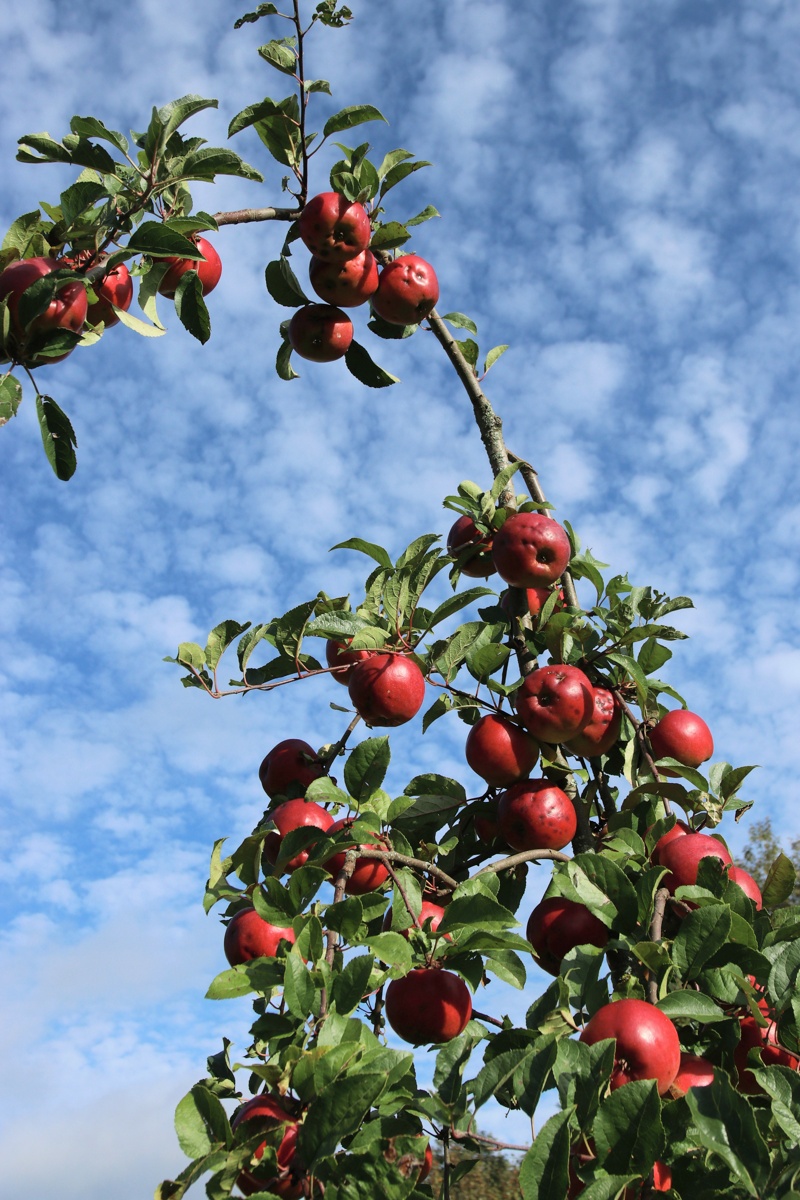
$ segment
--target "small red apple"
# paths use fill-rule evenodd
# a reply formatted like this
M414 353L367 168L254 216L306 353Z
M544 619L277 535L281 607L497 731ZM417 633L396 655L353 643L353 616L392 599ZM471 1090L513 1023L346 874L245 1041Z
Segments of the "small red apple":
M670 756L688 767L696 768L711 757L714 747L713 738L707 725L698 715L683 709L669 711L650 731L649 737L655 761ZM665 769L662 774L676 774Z
M569 843L576 833L577 821L574 807L565 792L547 779L528 779L514 784L498 798L498 822L500 834L512 849L519 851L539 849L561 849Z
M320 298L328 304L343 308L360 306L366 302L377 289L379 280L377 264L373 255L368 249L344 262L329 262L312 256L309 268L309 275L312 288Z
M159 293L168 298L173 298L182 277L189 271L195 271L199 278L203 294L207 296L217 285L222 275L222 262L217 252L208 240L200 236L192 236L189 240L195 244L197 249L203 256L202 260L178 258L168 258L164 260L168 265L168 269L162 278L158 288Z
M224 937L224 954L232 967L259 957L272 957L276 955L278 946L282 939L290 943L295 943L295 934L292 927L277 927L266 921L252 908L246 908L238 911L227 925Z
M439 284L433 267L419 256L411 254L399 257L386 265L381 271L378 288L372 298L372 310L387 323L403 326L421 323L434 308L439 298Z
M517 589L518 593L524 593L525 599L524 604L529 614L533 617L538 617L547 601L551 596L553 589L548 586L536 586L525 589ZM505 590L500 597L500 606L509 616L512 611L511 591ZM558 589L558 600L555 606L555 612L563 607L564 601L563 589Z
M348 201L346 197L336 192L325 192L315 196L306 204L298 220L298 231L304 244L316 258L333 263L341 263L354 258L366 250L370 243L371 229L369 216L361 204Z
M461 574L474 578L486 578L495 571L491 553L492 538L479 530L469 515L463 515L452 525L447 538L447 554L454 558L458 558L469 548L473 552L460 567Z
M331 673L331 677L344 686L348 685L356 663L364 661L372 656L376 651L366 649L360 650L352 650L348 648L350 642L343 642L328 640L326 644L326 661L328 666L332 668L342 668Z
M285 739L277 744L263 759L259 768L259 779L264 790L271 799L287 796L291 797L304 794L312 781L323 776L325 771L317 759L316 753L308 743L300 739Z
M551 664L534 671L525 678L515 696L515 705L518 713L529 732L540 742L555 744L573 739L592 720L594 713L594 690L587 676L576 666Z
M680 1043L677 1031L671 1020L657 1008L643 1000L628 998L610 1002L603 1006L592 1016L580 1035L581 1042L591 1045L608 1038L616 1038L615 1060L610 1083L611 1091L635 1080L656 1079L659 1094L667 1093L680 1068Z
M418 928L422 929L426 921L430 920L430 932L435 933L445 914L445 909L431 901L422 900L420 913L415 923ZM383 931L391 931L393 906L390 906L385 915L383 923ZM399 931L404 937L409 938L409 928ZM450 935L445 935L451 941Z
M795 1071L800 1069L800 1059L781 1046L778 1041L776 1022L772 1021L765 1027L760 1026L752 1015L740 1019L740 1040L734 1052L734 1062L738 1077L738 1091L748 1095L761 1094L763 1090L757 1082L749 1069L748 1057L750 1050L756 1048L760 1050L760 1058L764 1066L783 1066Z
M469 989L459 976L437 967L414 968L405 978L392 980L385 991L385 1011L389 1025L400 1038L414 1044L440 1044L451 1040L463 1032L472 1015L472 1004Z
M334 306L318 304L308 304L296 311L289 324L288 331L288 340L297 354L309 361L321 363L336 361L346 354L353 340L353 326L346 314Z
M474 818L474 827L477 835L486 845L491 845L499 835L499 828L497 818L497 800L484 804Z
M361 895L377 890L385 882L389 875L388 869L384 863L377 859L357 857L352 875L345 883L345 892L349 895ZM346 851L342 850L334 855L323 864L325 869L330 873L334 881L344 865ZM328 830L329 836L333 836L341 830L347 830L352 826L353 818L343 818L333 822ZM382 848L374 843L363 843L364 848L373 849Z
M539 747L529 734L500 713L490 713L480 718L471 728L465 744L465 754L467 762L474 772L491 785L505 787L528 776L535 765L539 754Z
M100 279L91 284L98 300L88 306L87 319L93 326L102 322L106 329L118 324L120 319L114 309L129 310L133 296L133 281L125 263L120 263Z
M246 1197L262 1190L289 1200L299 1200L304 1194L303 1182L291 1170L295 1160L299 1128L297 1120L286 1110L282 1097L276 1094L260 1094L242 1105L235 1113L231 1122L232 1129L236 1129L244 1122L258 1119L266 1129L277 1129L280 1125L286 1128L277 1151L278 1175L269 1180L260 1180L250 1171L245 1169L238 1175L236 1183ZM266 1145L265 1141L256 1149L254 1157L261 1160Z
M19 316L19 302L24 292L40 279L65 265L45 256L12 261L0 274L0 301L7 297L12 329L16 340L15 354L30 366L62 361L71 351L56 357L38 356L26 356L26 343L38 334L47 334L59 329L81 333L87 316L88 304L85 285L76 281L67 281L58 291L45 310L32 320L27 328L23 328Z
M558 975L565 955L576 946L588 944L601 948L607 944L610 935L609 930L586 906L563 897L552 897L543 900L533 909L527 925L526 937L536 950L538 965L551 974Z
M421 1165L417 1179L417 1183L421 1183L427 1178L431 1171L433 1163L433 1152L429 1143L425 1150L422 1166Z
M658 864L668 869L669 873L662 881L661 886L666 887L673 895L678 887L696 884L700 861L705 857L716 857L726 864L731 864L731 858L725 847L718 839L706 834L698 833L688 833L674 838L665 845L661 845L662 838L657 845L658 853Z
M268 834L264 845L264 856L274 864L278 858L283 837L294 830L303 827L312 827L328 832L333 824L333 818L329 812L315 803L301 799L293 799L280 805L268 814L279 832ZM286 863L284 870L290 872L305 864L309 856L310 848L306 848Z
M680 1064L678 1072L671 1086L674 1092L684 1095L691 1088L709 1086L714 1082L714 1069L712 1063L703 1057L682 1052L680 1056Z
M755 904L757 910L761 910L763 905L762 893L755 880L750 874L740 867L734 865L729 868L729 879L734 883L738 885Z
M590 757L606 754L618 740L620 732L622 713L619 703L612 691L596 686L593 690L593 710L591 718L578 734L566 743L566 748L570 753Z
M350 697L359 715L369 726L392 727L401 725L411 720L421 708L425 694L425 679L416 662L402 655L377 653L355 665L348 685Z
M511 514L493 538L492 554L496 569L502 578L512 586L526 589L554 583L567 568L571 554L570 541L563 527L551 518L539 512L524 512Z

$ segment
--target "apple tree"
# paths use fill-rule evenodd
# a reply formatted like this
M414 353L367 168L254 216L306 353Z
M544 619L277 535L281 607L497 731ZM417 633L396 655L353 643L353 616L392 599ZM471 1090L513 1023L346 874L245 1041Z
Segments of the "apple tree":
M478 1132L481 1108L492 1098L532 1120L518 1179L524 1200L673 1196L789 1198L800 1194L800 1000L800 923L789 905L796 872L784 854L774 860L763 888L732 860L719 826L746 813L749 766L714 761L710 724L663 677L689 598L667 596L599 563L546 495L531 463L511 451L482 381L506 347L480 353L475 322L459 311L439 315L436 269L409 249L415 225L437 215L432 206L405 218L395 189L426 164L400 148L373 162L367 141L351 147L337 140L382 115L372 104L350 104L312 130L315 97L331 89L307 72L312 33L345 25L353 14L330 0L312 6L295 0L286 13L266 2L236 22L269 30L257 53L291 90L284 99L261 98L231 118L230 135L251 128L284 171L288 203L220 213L193 212L190 184L232 174L259 183L262 174L229 149L208 147L184 127L214 101L189 95L155 110L146 129L129 140L94 117L75 117L62 140L33 134L19 139L23 162L72 164L78 176L54 203L16 219L0 249L0 316L7 371L0 381L0 420L10 421L31 381L48 459L61 479L75 470L75 432L56 400L39 392L34 369L96 341L118 322L149 338L163 334L156 297L171 299L184 326L203 343L211 334L206 301L222 269L214 238L226 225L261 220L284 228L264 275L271 299L289 311L277 338L276 371L289 387L298 358L322 363L342 358L359 384L379 389L397 383L357 340L347 310L369 302L371 336L405 340L425 328L444 352L470 404L487 457L485 476L444 497L450 534L422 533L403 549L345 536L335 549L366 561L363 593L340 597L321 590L268 619L222 619L203 645L181 643L174 658L185 684L212 698L278 690L331 673L348 691L316 745L289 738L255 764L268 802L241 846L214 845L204 904L222 914L228 968L210 982L209 998L253 1002L252 1043L233 1063L227 1040L176 1109L176 1134L189 1163L157 1187L156 1200L177 1200L202 1179L211 1200L232 1195L402 1200L457 1196L469 1173L504 1147ZM389 729L416 719L422 736L438 720L464 723L465 760L487 785L478 797L441 773L415 774L397 796L383 790L392 753ZM525 1025L495 1010L493 979L525 991ZM530 864L552 863L546 897L530 912L524 901ZM435 1046L433 1087L419 1085L413 1046ZM342 154L326 179L315 176L315 155L334 139ZM539 996L526 981L534 958L553 980ZM312 301L292 267L308 256ZM542 1123L535 1118L543 1097L556 1099L558 1111ZM142 317L130 315L135 277Z

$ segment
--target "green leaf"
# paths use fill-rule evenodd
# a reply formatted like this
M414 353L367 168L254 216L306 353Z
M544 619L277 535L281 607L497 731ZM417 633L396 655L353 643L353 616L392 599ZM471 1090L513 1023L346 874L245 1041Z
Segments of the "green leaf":
M380 565L386 568L392 568L392 561L388 553L383 547L356 537L336 544L331 547L331 551L338 549L350 549L358 551L372 558Z
M793 863L782 851L770 867L762 893L763 904L767 908L772 908L782 904L791 896L797 882L797 873Z
M258 53L263 59L282 73L294 76L297 71L297 54L295 49L296 39L291 38L273 40L258 48Z
M195 94L188 94L168 103L158 110L158 117L163 129L163 143L166 144L172 134L187 120L201 111L211 108L218 108L218 100L205 98Z
M362 384L374 388L383 388L399 382L399 378L386 371L374 362L366 349L354 339L345 355L345 362L348 369Z
M502 344L494 347L488 353L484 363L483 373L485 376L494 364L509 348L508 344Z
M769 1152L758 1129L754 1112L747 1100L736 1092L727 1076L718 1071L712 1084L702 1088L690 1088L685 1098L690 1110L700 1145L724 1162L736 1182L754 1199L763 1195L761 1187L769 1172Z
M121 133L107 128L102 121L93 116L87 117L73 116L70 122L71 131L83 138L97 138L108 141L124 154L128 153L129 145L128 141Z
M521 1162L519 1180L524 1200L553 1200L566 1195L568 1188L568 1164L570 1144L569 1122L574 1110L570 1108L550 1118L542 1128L533 1144Z
M330 85L328 81L320 79L315 80L305 80L303 85L307 93L323 93L331 95Z
M151 324L136 317L124 310L115 307L114 310L119 319L122 324L142 336L149 337L162 337L166 332L166 328L159 324Z
M298 952L294 950L286 957L285 964L284 995L289 1011L295 1016L305 1020L311 1013L315 995L314 984Z
M473 368L475 368L479 355L479 347L477 343L471 339L465 339L463 340L457 340L455 344L458 346L464 359Z
M356 1071L334 1081L323 1091L322 1095L311 1103L300 1129L298 1151L301 1160L308 1170L313 1170L319 1159L333 1154L340 1142L358 1129L370 1109L387 1086L388 1080L386 1071L376 1072Z
M226 620L218 625L210 632L204 654L206 664L212 670L218 665L219 659L231 643L250 627L250 623L241 624L232 620Z
M405 223L407 227L415 226L425 222L428 220L441 215L435 207L431 205L427 205L422 211L406 221ZM422 165L430 165L428 164L419 164Z
M191 1090L178 1104L175 1114L175 1129L181 1149L190 1158L198 1158L208 1154L215 1145L230 1143L230 1128L226 1112L218 1099L204 1086L197 1084Z
M15 416L22 399L22 385L13 375L7 375L0 379L0 426L6 424L11 418Z
M664 1148L665 1138L661 1118L661 1105L655 1080L632 1081L615 1090L602 1104L595 1118L592 1129L601 1166L611 1174L635 1173L644 1176L649 1174L655 1161Z
M382 115L378 109L371 105L360 105L348 106L332 116L327 120L323 129L325 139L335 133L349 129L361 124L377 120L386 122L386 118Z
M335 977L333 985L333 1000L340 1015L346 1015L353 1011L364 997L368 989L368 985L374 962L374 958L372 954L356 956L348 961L339 975Z
M216 1000L235 998L247 995L256 989L247 972L241 965L233 968L229 968L219 973L211 982L205 995L205 999Z
M408 939L401 934L396 932L389 931L378 934L367 940L366 944L380 960L390 966L399 966L409 970L413 960L412 950Z
M61 480L65 481L71 478L77 466L75 450L77 441L73 428L67 416L50 396L36 395L36 409L46 456L57 477Z
M381 225L375 230L370 243L370 248L387 250L401 246L410 239L410 235L405 225L393 220Z
M281 256L278 260L270 261L265 270L266 287L271 297L280 305L293 308L310 303L307 297L304 293L285 256Z
M427 624L429 629L433 627L454 614L485 596L493 594L490 588L477 586L453 595L440 604L433 612Z
M291 362L292 347L288 340L284 340L279 348L276 358L276 372L281 379L288 381L300 377L298 373L294 371Z
M203 288L198 275L194 270L189 270L182 275L175 292L174 300L176 311L181 322L190 334L203 345L209 340L211 331L209 313L203 297Z
M728 940L731 930L731 911L726 905L714 904L690 912L683 920L673 943L672 954L673 960L681 974L687 981L697 977L704 965Z
M387 160L385 159L378 172L382 179L380 198L382 199L388 191L399 183L410 174L432 164L422 160L411 162L406 161L393 164L383 175L383 167ZM396 150L395 154L404 153Z
M469 896L457 897L448 904L443 918L438 929L441 934L465 927L474 927L478 929L505 929L519 924L514 914L487 894L480 892Z
M441 1100L446 1105L454 1105L461 1091L463 1071L470 1057L474 1042L465 1033L445 1045L437 1052L433 1083Z
M591 853L578 855L554 874L551 886L551 892L585 905L608 927L619 925L626 929L632 928L638 917L638 906L635 889L621 867L609 858Z
M364 801L382 784L387 772L391 756L388 736L368 738L355 747L348 757L344 772L345 785L350 795L357 801Z
M681 990L668 993L655 1005L673 1021L682 1019L696 1021L702 1023L712 1023L726 1020L726 1015L714 1001L711 997L693 990Z
M166 223L160 221L150 220L143 223L128 239L127 249L157 257L178 257L195 261L202 261L203 257L202 253L194 243Z

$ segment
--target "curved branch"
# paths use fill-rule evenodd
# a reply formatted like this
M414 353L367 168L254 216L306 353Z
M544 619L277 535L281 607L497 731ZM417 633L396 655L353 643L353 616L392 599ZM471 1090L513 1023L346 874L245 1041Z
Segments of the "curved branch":
M408 866L418 868L440 879L453 891L459 886L458 882L433 863L408 856L392 850L382 850L365 847L360 847L358 853L359 858L378 859L387 862L395 862Z
M488 864L479 870L473 878L485 873L495 873L530 861L547 860L562 862L571 862L570 856L565 854L561 851L546 849L539 849L520 852L498 861Z

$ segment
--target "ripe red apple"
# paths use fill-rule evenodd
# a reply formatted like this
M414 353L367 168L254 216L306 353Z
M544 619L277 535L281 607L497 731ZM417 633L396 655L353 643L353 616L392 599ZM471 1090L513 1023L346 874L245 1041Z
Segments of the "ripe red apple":
M295 943L295 934L292 927L277 927L266 921L252 908L246 908L238 911L227 925L224 937L224 954L232 967L259 957L272 957L276 955L278 946L282 939L290 943Z
M459 567L461 574L474 578L486 578L495 571L491 553L492 540L490 536L478 530L472 518L463 514L452 526L447 536L447 554L456 559L470 547L473 551L472 555Z
M552 897L542 900L533 910L527 924L526 937L535 949L539 966L553 975L559 975L563 958L574 946L589 944L602 948L607 944L610 935L608 929L586 906L563 897Z
M439 1044L450 1041L463 1031L471 1017L472 1005L469 989L460 976L437 967L414 968L405 978L392 980L385 991L385 1011L389 1025L400 1038L414 1044Z
M711 757L714 747L713 738L707 725L698 715L683 709L669 711L650 731L649 737L655 761L665 757L671 757L688 767L696 768ZM672 775L676 774L666 769L661 774Z
M433 1163L433 1152L429 1143L425 1149L422 1166L421 1165L417 1179L417 1183L421 1183L429 1176Z
M518 713L529 732L540 742L555 744L573 739L592 720L594 712L594 690L587 676L576 666L551 664L534 671L526 677L515 695L515 705Z
M523 512L510 515L493 539L492 553L495 566L501 577L512 586L526 589L553 583L562 575L568 565L571 554L571 546L566 532L556 521L539 512Z
M312 288L320 298L330 305L335 305L341 308L354 307L364 304L377 289L379 280L377 264L373 255L368 249L344 262L329 262L312 256L309 268L309 275Z
M337 192L325 192L315 196L306 204L298 220L298 231L304 244L316 258L333 263L341 263L356 257L368 248L371 235L370 219L364 207L358 203L348 201L346 197Z
M199 278L203 294L207 295L216 287L222 275L222 262L217 252L208 240L201 236L192 236L189 240L193 242L203 256L203 260L186 259L177 257L164 259L169 268L164 275L158 287L159 293L168 298L173 298L181 279L188 271L195 271Z
M91 284L98 300L88 306L87 321L93 325L102 322L106 329L118 324L120 319L114 308L126 311L130 308L133 296L133 281L125 263L120 263L99 280Z
M596 686L593 690L593 710L591 718L578 734L566 743L566 747L571 753L591 757L606 754L618 740L621 726L622 712L615 695L609 690Z
M268 833L264 846L264 856L274 864L278 858L283 837L294 830L303 827L315 827L327 833L333 824L333 818L329 812L315 803L301 799L294 799L283 803L270 812L269 816L276 826L278 833ZM287 863L284 870L290 872L305 864L309 856L310 847L303 850Z
M395 727L410 721L422 706L425 694L425 680L421 670L414 661L401 655L378 653L355 665L348 685L350 697L359 715L370 726Z
M331 673L331 677L344 686L348 685L356 663L364 661L372 656L376 651L366 649L360 650L352 650L348 649L351 639L347 642L328 640L326 644L326 662L329 667L344 668Z
M263 759L259 768L259 779L264 790L271 799L287 796L303 795L312 781L323 776L325 771L317 759L316 753L308 743L300 739L285 739L277 744Z
M465 744L465 756L470 767L490 785L505 787L528 776L535 765L539 755L539 747L529 734L500 713L490 713L480 718L471 728Z
M610 1083L611 1091L635 1080L656 1079L659 1094L666 1093L677 1075L680 1065L680 1043L677 1031L671 1020L657 1008L643 1000L628 998L610 1002L603 1006L592 1016L580 1035L581 1042L591 1045L608 1038L616 1038L615 1058Z
M525 598L525 605L529 614L533 617L538 617L554 589L548 586L537 586L525 589L518 589L519 592L524 592ZM510 616L512 609L511 594L509 590L505 590L500 597L500 606ZM555 612L564 605L563 589L558 589L558 600L555 606Z
M433 267L419 256L411 254L402 256L387 264L381 271L378 288L372 298L372 310L387 323L404 326L420 323L433 309L439 298L439 285Z
M417 927L421 929L429 918L431 933L435 933L445 914L444 908L432 902L423 900L420 913L415 923ZM385 915L382 927L384 931L391 931L393 906L390 906ZM404 937L409 938L409 929L399 931ZM452 940L449 935L444 935L448 940Z
M762 910L763 900L760 888L753 877L746 870L734 865L729 868L729 879L740 887L751 900L755 903L757 910Z
M19 302L24 292L41 278L64 266L48 257L33 257L12 262L0 274L0 300L7 297L12 329L17 342L15 350L20 360L30 366L62 361L71 351L55 357L37 356L25 356L26 343L37 334L46 334L62 328L77 334L81 332L87 316L88 304L85 286L77 281L66 282L58 291L45 310L32 320L27 329L23 328L19 318Z
M296 311L289 324L288 331L288 340L297 354L309 361L321 363L336 361L346 354L353 340L353 329L352 322L341 309L329 305L308 304Z
M750 1050L756 1048L760 1050L760 1057L764 1066L783 1066L793 1070L800 1070L800 1059L781 1046L778 1041L776 1022L772 1021L765 1027L760 1026L752 1015L740 1019L740 1040L734 1052L734 1062L738 1077L738 1090L744 1094L753 1095L761 1094L763 1090L749 1069L748 1057Z
M661 886L666 887L673 895L678 887L696 884L699 865L702 858L711 856L719 859L725 864L731 864L731 858L725 847L718 839L706 834L698 833L689 833L674 838L664 846L658 843L658 863L669 871L662 881Z
M386 865L378 859L357 857L352 875L345 884L345 892L349 895L362 895L376 890L385 882L389 875ZM346 851L342 850L334 855L323 864L325 869L330 873L334 881L344 865ZM334 821L328 831L330 837L342 830L347 830L352 826L353 818L345 818ZM374 843L363 843L364 848L373 849L381 849Z
M708 1086L712 1084L714 1079L714 1069L712 1063L703 1057L682 1052L680 1056L680 1064L678 1072L671 1086L674 1092L684 1095L690 1088Z
M474 819L474 826L477 836L488 845L492 844L499 835L499 828L497 818L497 803L495 799L483 805Z
M260 1180L250 1171L245 1169L238 1175L236 1183L246 1197L260 1191L268 1191L287 1200L297 1200L304 1195L303 1183L291 1170L295 1160L299 1128L297 1120L287 1110L281 1097L276 1094L260 1094L242 1105L233 1116L231 1123L232 1130L248 1120L259 1120L266 1129L276 1129L282 1125L285 1131L277 1151L278 1175L269 1180ZM266 1141L256 1149L254 1157L261 1160L266 1145Z
M546 778L520 781L513 785L498 798L498 824L501 835L512 849L519 851L539 849L561 849L571 841L577 829L577 820L574 807L566 793Z
M685 822L681 820L677 820L673 827L661 836L655 844L651 853L651 860L655 865L660 865L660 851L668 844L676 839L692 832L690 826ZM650 833L651 826L646 831L645 837Z

